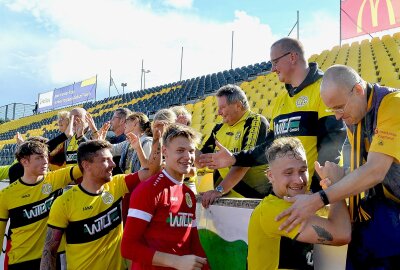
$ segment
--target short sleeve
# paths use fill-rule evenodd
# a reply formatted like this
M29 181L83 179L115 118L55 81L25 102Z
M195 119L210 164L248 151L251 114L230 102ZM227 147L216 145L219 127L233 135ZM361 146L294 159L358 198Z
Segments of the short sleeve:
M56 199L53 204L50 210L48 221L48 226L53 227L59 229L65 229L68 225L68 212L67 205L65 201L65 196L69 194L66 193Z
M400 159L400 117L394 113L395 109L400 107L400 93L394 93L386 96L382 101L378 110L377 123L372 142L370 147L369 152L376 152L385 154L395 158L399 163Z
M260 218L261 226L265 234L273 237L284 236L293 239L298 235L299 231L300 225L296 226L292 231L288 233L284 230L279 230L279 226L285 221L287 217L286 217L278 222L274 220L280 213L290 207L289 203L281 199L277 199L275 200L265 201L260 205L261 209Z

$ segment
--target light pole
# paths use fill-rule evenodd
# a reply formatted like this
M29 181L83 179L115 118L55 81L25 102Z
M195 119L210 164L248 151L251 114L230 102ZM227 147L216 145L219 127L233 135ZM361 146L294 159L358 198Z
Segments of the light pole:
M146 89L145 85L146 79L145 80L146 76L146 73L150 73L152 71L148 70L142 69L143 77L143 90Z
M123 91L123 95L124 93L124 89L127 85L127 83L121 83L121 85L123 89L122 88Z

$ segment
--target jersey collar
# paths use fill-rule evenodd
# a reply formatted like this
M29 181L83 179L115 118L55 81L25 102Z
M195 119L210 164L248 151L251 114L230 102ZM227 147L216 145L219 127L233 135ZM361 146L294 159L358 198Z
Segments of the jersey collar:
M177 185L181 185L184 183L182 182L177 180L168 174L166 170L164 169L163 168L162 173L167 176L168 179L172 182Z

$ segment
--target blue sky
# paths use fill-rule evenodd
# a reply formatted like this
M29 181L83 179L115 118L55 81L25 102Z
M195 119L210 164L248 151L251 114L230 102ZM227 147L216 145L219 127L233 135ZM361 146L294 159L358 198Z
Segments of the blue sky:
M0 85L1 99L0 106L14 102L32 104L37 100L38 93L44 92L98 75L98 84L97 95L99 99L108 96L109 71L112 70L114 80L121 92L121 82L129 84L125 90L134 91L140 88L140 62L144 58L145 68L152 71L146 76L146 88L179 80L180 49L184 46L183 79L195 77L210 73L221 71L230 67L230 45L231 31L235 31L234 67L239 67L268 60L269 47L274 40L287 35L296 20L296 10L300 10L300 39L304 44L308 56L337 45L339 41L339 0L289 0L272 1L268 0L160 0L154 1L136 0L0 0ZM113 89L111 94L116 96L117 90Z

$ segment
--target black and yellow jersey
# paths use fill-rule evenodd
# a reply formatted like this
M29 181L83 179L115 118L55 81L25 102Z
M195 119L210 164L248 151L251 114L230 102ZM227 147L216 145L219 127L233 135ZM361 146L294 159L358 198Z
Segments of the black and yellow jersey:
M316 161L318 156L317 137L319 133L319 120L333 114L326 112L327 108L320 97L320 87L321 79L320 79L293 96L283 93L278 96L274 104L270 125L270 132L274 132L274 139L282 137L298 137L305 149L306 154L309 167L310 176L314 174L314 161ZM310 187L311 181L308 181L308 188Z
M110 269L115 270L122 269L126 269L121 255L120 246L123 230L122 226L121 207L122 197L140 183L138 173L133 174L113 176L112 180L104 185L102 193L98 194L92 194L87 191L80 185L76 185L66 192L55 201L51 210L47 226L58 229L62 229L65 233L66 239L66 254L68 269Z
M235 165L244 167L266 163L265 151L274 140L281 137L295 137L299 138L305 148L306 152L310 175L313 176L313 180L308 183L308 189L312 185L312 190L316 191L320 189L319 182L314 173L314 161L317 160L322 164L326 161L339 162L341 150L346 137L345 127L343 121L337 120L333 114L326 111L327 109L320 96L320 85L322 80L323 72L319 70L316 63L309 63L309 72L304 80L299 86L295 88L290 85L286 85L287 91L282 91L275 100L267 140L256 148L249 151L245 151L235 154L236 161Z
M297 225L290 233L283 230L279 230L279 226L288 218L286 217L279 221L275 221L275 217L292 205L288 202L271 194L260 202L260 203L254 210L250 218L248 230L248 269L261 270L292 269L313 269L312 264L312 251L313 245L305 243L298 242L294 240L299 234L300 225Z
M81 172L78 166L74 166L47 173L40 181L34 184L28 184L19 179L0 191L0 233L4 234L7 221L10 220L9 228L11 235L11 248L8 253L9 261L9 265L40 259L42 256L47 227L47 221L50 209L54 201L62 192L63 188L67 186L71 181L81 177ZM64 248L64 245L59 246Z
M216 125L212 130L211 134L206 137L201 150L202 153L210 153L217 151L215 143L215 140L217 140L232 152L238 152L242 150L248 150L265 141L267 135L268 123L265 117L259 114L254 113L249 110L233 125L230 125L221 123ZM270 189L268 180L265 174L266 165L258 165L250 168L241 181L234 188L233 190L246 197L264 197ZM222 179L226 177L231 167L218 169L218 172ZM249 194L246 190L250 192L249 188L255 190L260 196L256 196Z

